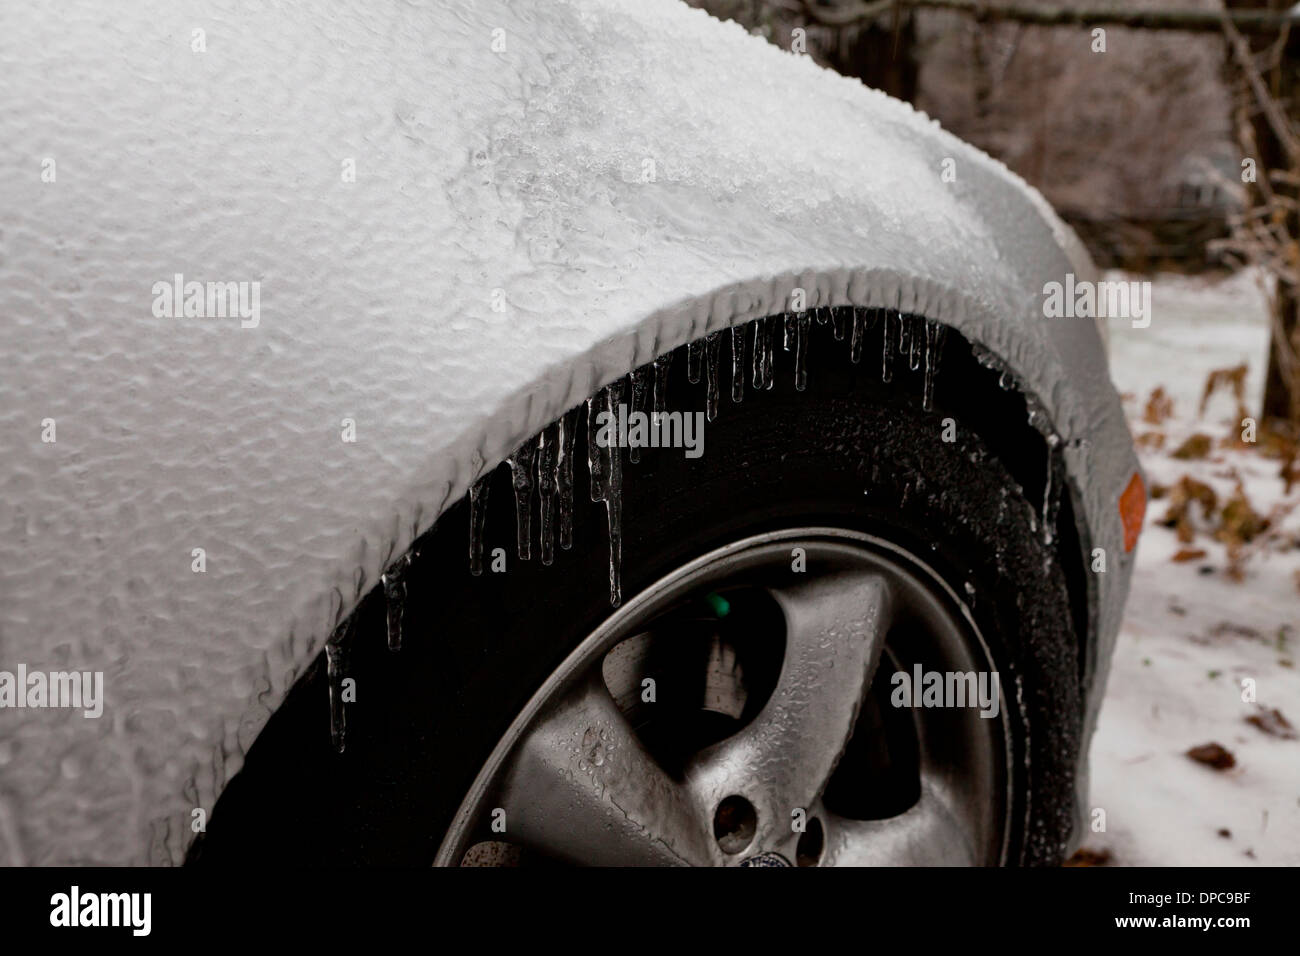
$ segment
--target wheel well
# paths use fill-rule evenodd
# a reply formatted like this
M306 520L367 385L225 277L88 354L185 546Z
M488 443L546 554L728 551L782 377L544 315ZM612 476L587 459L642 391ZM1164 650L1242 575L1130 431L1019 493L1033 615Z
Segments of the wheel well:
M1048 486L1047 463L1051 462L1053 486L1064 487L1064 465L1058 450L1029 422L1032 398L1000 383L1001 371L967 339L950 331L942 340L934 391L934 425L945 415L960 416L959 428L977 436L986 453L996 457L1029 502L1040 501ZM321 654L305 672L250 751L244 768L278 766L277 773L319 774L333 786L353 786L379 772L383 799L397 806L412 798L385 769L366 762L379 757L352 748L332 761L322 723L325 685L331 687L334 656L348 654L352 629L382 636L388 604L383 581L368 591L336 633L326 654ZM850 365L848 340L833 341L833 315L809 324L806 355L808 376L824 376L836 400L847 403L869 401L868 390L887 402L920 405L923 374L893 352L895 373L889 386L879 385L885 322L863 323L861 364ZM1055 550L1066 581L1081 673L1088 662L1089 583L1071 495L1064 495L1055 518ZM401 707L392 715L367 711L371 733L384 740L389 725L405 728L421 695L442 696L457 708L492 691L438 655L436 641L412 648L438 660L428 677L435 685L432 691L425 683L392 697ZM453 539L464 540L470 509L462 498L415 543L420 576L439 580L462 580L469 560L463 545L446 546ZM413 595L409 627L429 631L441 624L436 593ZM508 535L503 512L513 512L508 476L494 473L492 500L496 540ZM356 653L381 656L396 681L425 681L424 671L409 665L409 654L399 661L368 640ZM706 383L688 386L685 355L674 356L674 399L688 393L690 406L704 407ZM500 653L507 635L485 632L467 653L475 660ZM706 364L715 356L726 369L732 337L723 333L702 356ZM907 446L918 438L911 432L898 432L898 443L886 451L908 472ZM778 373L783 379L794 374L798 355L777 345ZM245 772L230 781L222 800L240 802L239 790L251 791ZM564 606L550 593L534 613L558 614ZM576 459L585 457L586 431L577 423ZM213 828L227 823L238 826L239 814L213 815ZM191 863L206 855L202 836L189 849ZM731 402L716 372L712 377L722 394L721 403ZM579 500L588 497L585 479L574 487ZM439 743L444 748L470 747L453 738ZM910 316L914 329L925 329L924 318ZM596 505L587 504L585 521L595 517ZM881 448L894 442L891 436L873 447ZM444 538L440 547L432 546L435 534ZM742 372L751 373L752 363L741 363ZM608 615L607 605L590 613ZM768 453L779 453L779 437ZM591 580L591 587L602 588L603 581Z
M943 371L938 387L953 395L962 395L962 423L978 434L1019 483L1027 500L1041 503L1047 494L1049 469L1053 488L1059 491L1059 507L1051 518L1056 554L1066 577L1074 630L1079 639L1079 680L1084 681L1092 666L1093 631L1091 610L1095 602L1095 582L1089 570L1085 542L1086 530L1076 488L1070 480L1060 451L1064 445L1052 445L1031 420L1031 411L1040 407L1036 399L1021 391L1014 373L952 328L944 340Z

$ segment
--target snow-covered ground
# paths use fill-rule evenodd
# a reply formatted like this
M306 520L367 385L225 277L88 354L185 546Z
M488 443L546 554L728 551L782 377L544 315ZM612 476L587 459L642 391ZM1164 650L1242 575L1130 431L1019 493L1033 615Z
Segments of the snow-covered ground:
M1238 582L1228 576L1226 551L1197 512L1195 538L1187 544L1161 524L1170 504L1168 496L1150 502L1133 584L1092 751L1092 807L1105 810L1105 831L1089 833L1083 845L1118 865L1300 865L1300 740L1268 733L1246 719L1275 708L1300 732L1300 509L1274 522L1275 535L1253 546ZM1217 393L1201 417L1198 408L1206 377L1213 370L1247 363L1246 406L1257 415L1267 347L1265 300L1250 274L1214 284L1199 279L1161 278L1153 285L1153 324L1136 330L1125 320L1110 324L1112 369L1135 435L1165 432L1164 445L1139 451L1150 485L1173 485L1186 475L1213 487L1221 505L1235 491L1237 475L1253 510L1263 515L1300 501L1300 485L1284 496L1278 459L1263 456L1259 445L1223 449L1219 441L1240 428L1235 401L1228 392ZM1189 748L1217 742L1236 758L1233 767L1219 770L1186 756ZM1213 437L1215 446L1203 460L1180 460L1171 453L1197 431ZM1159 426L1143 420L1148 398L1161 385L1172 401L1172 415ZM1243 702L1243 681L1254 680L1257 703ZM1179 551L1204 550L1205 555L1172 560Z

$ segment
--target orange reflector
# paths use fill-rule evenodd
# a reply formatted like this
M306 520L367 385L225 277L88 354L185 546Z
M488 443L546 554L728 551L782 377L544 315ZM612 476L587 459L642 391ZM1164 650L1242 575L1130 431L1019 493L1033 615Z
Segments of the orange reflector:
M1119 499L1119 508L1124 534L1124 545L1126 553L1132 551L1136 545L1142 528L1147 498L1145 486L1139 473L1135 472Z

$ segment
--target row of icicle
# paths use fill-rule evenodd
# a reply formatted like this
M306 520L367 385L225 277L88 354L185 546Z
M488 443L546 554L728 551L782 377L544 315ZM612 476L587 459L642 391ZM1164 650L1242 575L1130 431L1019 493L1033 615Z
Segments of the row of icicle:
M922 408L931 411L945 325L894 310L839 307L765 317L711 333L687 346L687 379L693 384L706 380L706 420L716 420L720 402L721 349L724 333L730 333L732 362L730 395L733 402L743 402L747 378L755 390L769 390L773 386L777 348L795 352L795 389L806 390L811 324L832 325L835 341L849 340L849 357L854 364L861 363L865 336L884 317L880 375L885 383L892 381L896 351L912 371L924 370ZM531 504L535 491L540 505L539 545L542 565L553 563L556 543L565 551L573 547L574 467L579 408L574 408L508 456L516 513L516 549L520 561L532 558ZM587 400L586 453L591 501L605 504L607 534L610 604L621 604L623 462L618 447L601 447L597 441L597 417L602 410L615 413L627 396L628 384L619 379ZM346 621L326 645L332 740L336 751L344 750L346 725L341 683L346 673ZM665 412L671 353L665 354L630 374L631 411ZM405 573L415 556L412 548L380 576L386 603L388 649L401 650L406 595ZM482 574L486 512L492 471L476 480L469 492L469 563L471 575ZM749 375L745 366L745 338L751 338ZM627 454L631 463L640 462L640 448L632 447Z

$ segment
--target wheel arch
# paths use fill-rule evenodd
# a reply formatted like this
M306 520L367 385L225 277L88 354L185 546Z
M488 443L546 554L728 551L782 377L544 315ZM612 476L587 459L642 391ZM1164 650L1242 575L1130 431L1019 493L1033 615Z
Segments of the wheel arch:
M347 627L349 617L380 583L380 574L430 530L448 507L466 494L476 479L502 464L518 445L600 389L665 354L715 332L789 310L792 290L801 289L808 309L841 306L896 310L942 323L960 335L990 374L969 380L974 407L1006 390L998 382L1003 371L1012 377L1014 394L1039 411L1036 425L1026 416L973 419L972 428L996 450L1021 449L1007 465L1031 496L1041 488L1024 452L1048 434L1062 436L1057 468L1067 487L1056 522L1080 646L1079 675L1086 705L1084 747L1091 736L1118 617L1106 610L1122 608L1132 557L1123 550L1119 513L1106 482L1114 479L1107 449L1128 448L1127 427L1105 409L1119 403L1113 392L1091 395L1072 387L1041 318L994 311L970 291L947 288L920 275L878 269L804 270L738 282L661 307L624 334L606 339L521 390L486 417L483 429L463 434L433 480L425 475L394 499L396 513L382 542L361 542L358 563L340 574L320 606L301 618L286 640L289 655L281 686L259 700L263 722L320 652L329 636ZM1086 557L1098 546L1119 557L1103 576L1090 573ZM1081 773L1075 819L1083 819L1087 774ZM228 779L238 767L230 760ZM1123 431L1112 434L1116 420Z

